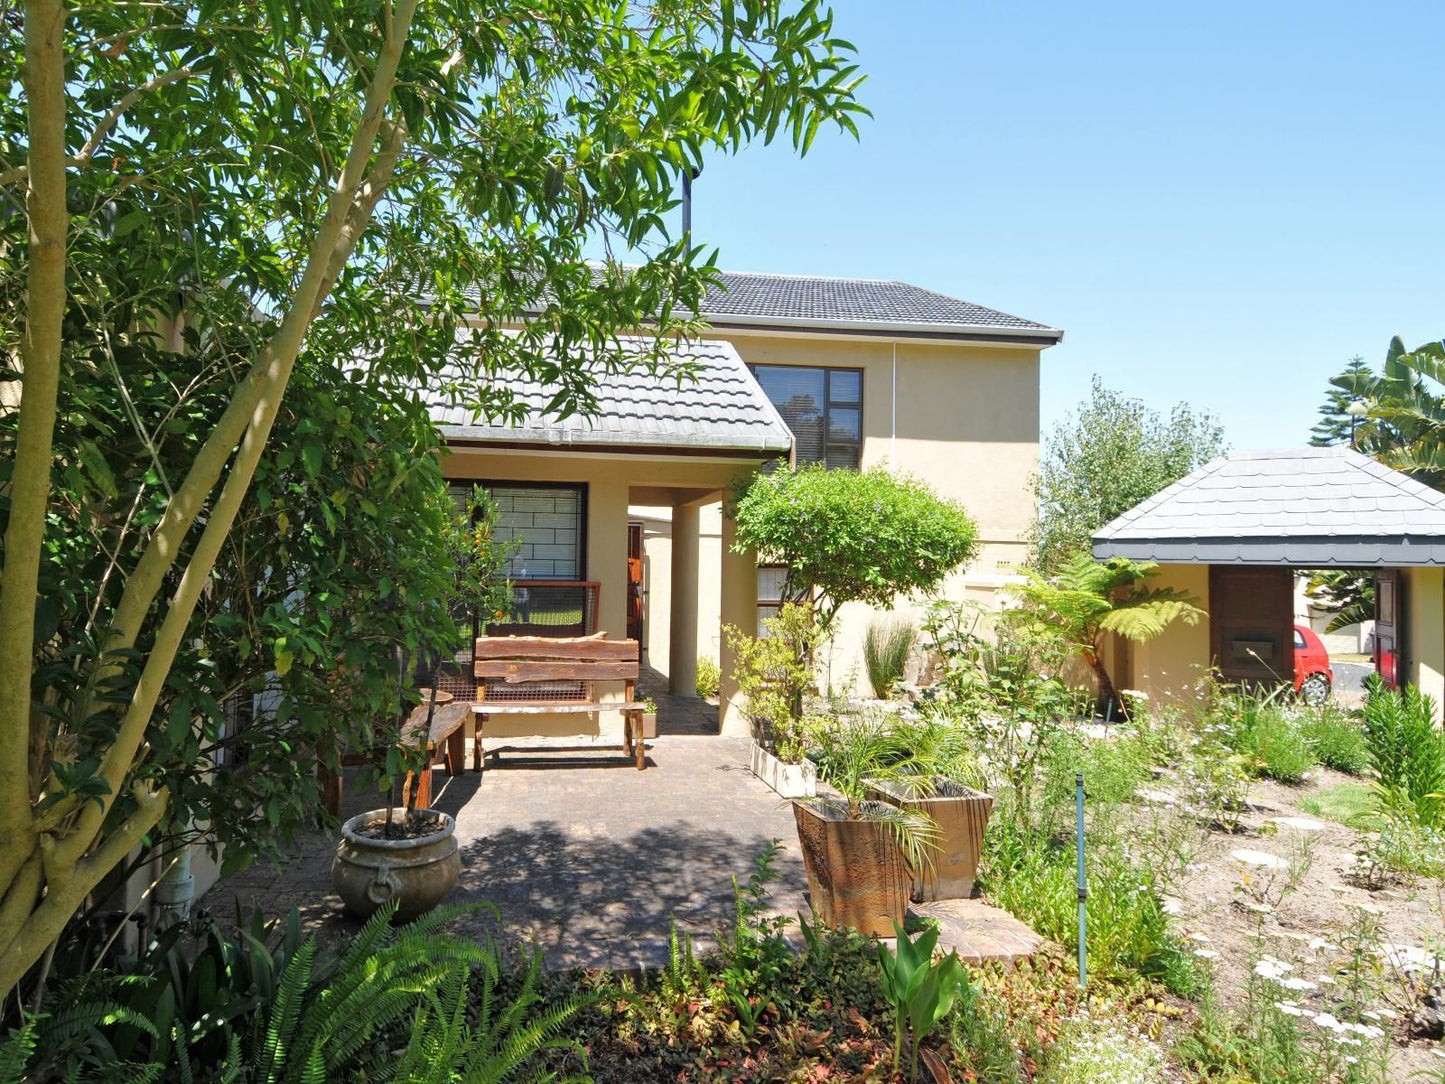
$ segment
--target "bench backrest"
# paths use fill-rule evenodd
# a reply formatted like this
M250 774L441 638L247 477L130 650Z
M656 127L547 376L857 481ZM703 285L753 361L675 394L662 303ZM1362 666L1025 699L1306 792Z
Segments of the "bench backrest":
M506 683L609 680L635 682L640 672L639 643L634 640L607 640L593 637L562 638L507 636L503 637L478 637L475 644L474 673L479 680L500 680Z

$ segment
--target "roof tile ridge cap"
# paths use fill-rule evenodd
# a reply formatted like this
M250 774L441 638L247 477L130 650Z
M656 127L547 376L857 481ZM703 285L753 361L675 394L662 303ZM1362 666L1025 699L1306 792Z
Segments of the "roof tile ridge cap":
M831 276L807 273L793 273L770 271L757 271L733 269L719 269L719 274L723 279L730 275L766 278L834 283L898 284L903 285L911 285L898 280L870 277Z

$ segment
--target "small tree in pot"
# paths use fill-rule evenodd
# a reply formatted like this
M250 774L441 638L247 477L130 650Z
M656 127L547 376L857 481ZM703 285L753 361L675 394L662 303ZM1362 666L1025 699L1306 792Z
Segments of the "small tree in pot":
M437 810L418 810L419 775L429 769L431 730L440 698L437 687L442 669L452 661L437 650L419 652L423 661L411 675L424 684L426 712L408 745L404 727L420 697L407 685L411 645L397 644L394 652L397 663L396 715L390 742L378 777L388 800L384 809L361 814L345 822L333 867L333 883L348 909L364 918L395 898L398 902L398 919L404 921L429 910L449 894L459 874L460 864L452 817ZM486 491L477 486L469 497L452 510L443 535L451 577L446 606L456 624L452 654L474 633L477 616L499 612L505 605L510 591L503 573L512 548L493 539L494 510ZM415 781L406 796L402 819L395 816L398 783L409 774Z

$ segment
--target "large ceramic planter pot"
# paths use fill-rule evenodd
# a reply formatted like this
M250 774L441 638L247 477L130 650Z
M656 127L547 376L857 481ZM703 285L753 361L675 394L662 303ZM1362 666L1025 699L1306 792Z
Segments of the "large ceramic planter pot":
M359 827L386 819L386 810L374 810L346 820L342 827L342 835L333 864L333 885L349 912L364 920L392 899L398 900L397 921L409 921L439 904L454 889L461 868L453 818L435 810L420 811L440 819L441 827L430 834L409 839L379 839L359 833Z
M936 900L969 898L973 892L985 834L994 799L991 795L947 780L934 780L935 793L928 796L915 796L891 783L879 782L871 789L875 796L901 808L919 811L932 818L939 827L939 849L934 852L932 866L912 871L911 899L927 903Z
M815 763L805 760L799 764L789 764L782 761L754 739L750 751L750 770L781 797L789 799L812 797L817 794L817 772Z
M831 803L794 801L793 807L814 913L829 927L849 926L867 935L895 937L894 923L904 920L908 903L909 871L890 825L872 820L848 820L841 807Z

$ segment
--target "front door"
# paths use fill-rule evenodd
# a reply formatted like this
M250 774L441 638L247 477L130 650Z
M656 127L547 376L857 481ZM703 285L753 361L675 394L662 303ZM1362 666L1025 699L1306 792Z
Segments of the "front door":
M1268 688L1284 683L1293 684L1293 572L1287 568L1252 566L1210 566L1209 604L1212 659L1227 682L1254 688Z
M628 529L627 587L627 617L626 632L627 638L642 643L643 609L643 525L639 523L630 523Z
M1376 572L1376 616L1374 638L1374 657L1375 669L1388 689L1397 688L1401 669L1401 634L1403 622L1403 602L1401 575L1398 570L1381 570Z

